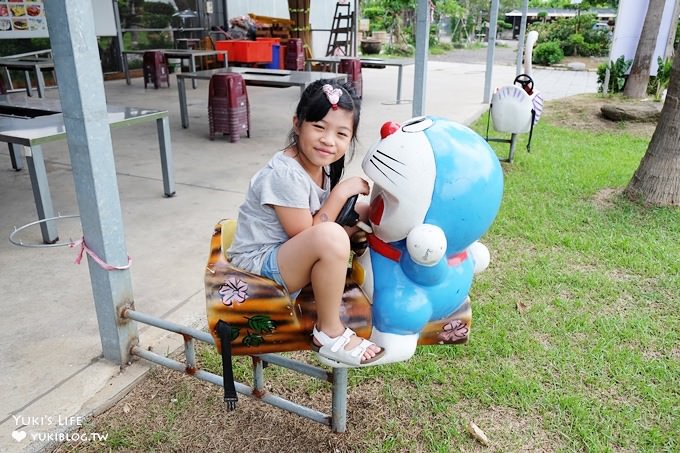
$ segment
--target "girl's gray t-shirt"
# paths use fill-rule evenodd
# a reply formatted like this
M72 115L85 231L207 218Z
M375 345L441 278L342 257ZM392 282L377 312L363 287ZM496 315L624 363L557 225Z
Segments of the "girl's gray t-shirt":
M251 179L244 203L239 208L236 233L232 244L228 251L228 255L233 265L250 272L260 273L264 259L268 252L289 239L275 212L273 206L309 209L313 216L317 212L328 197L330 190L330 182L328 177L324 177L324 188L319 187L310 177L297 160L279 151L272 158L265 167L258 171Z

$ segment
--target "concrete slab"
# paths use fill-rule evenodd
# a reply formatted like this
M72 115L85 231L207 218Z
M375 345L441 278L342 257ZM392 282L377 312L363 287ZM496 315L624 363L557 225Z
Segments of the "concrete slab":
M235 216L252 174L285 144L300 90L248 87L251 109L251 137L232 144L226 137L208 140L207 82L199 82L197 90L188 89L190 129L180 128L178 96L173 78L170 88L144 89L141 79L134 79L130 87L123 80L106 82L108 103L169 110L177 192L174 198L164 198L155 125L150 123L114 130L112 134L128 251L134 262L131 269L136 309L178 323L201 328L205 325L203 282L203 272L213 225L222 218ZM0 244L0 292L4 311L0 321L0 357L5 367L0 379L0 451L38 451L50 442L49 433L65 432L84 422L82 418L106 408L142 377L150 365L140 360L121 370L119 366L103 359L87 266L73 264L77 252L69 247L23 248L2 240ZM428 66L426 113L440 115L462 123L472 122L489 107L482 103L485 65L430 62ZM359 174L362 155L377 137L382 122L411 118L412 104L386 105L396 99L397 68L364 69L364 97L357 155L349 165L347 174ZM11 167L7 147L0 148L0 233L6 238L15 228L37 218L27 171L15 172ZM56 210L62 214L78 214L66 141L44 145L48 175ZM549 99L596 90L596 75L588 72L540 70L535 72L536 87ZM160 353L170 353L181 345L181 337L140 325L140 343ZM65 241L81 238L78 218L59 221L60 237ZM492 87L510 84L515 75L513 66L495 66ZM404 68L402 99L412 99L413 67ZM31 228L20 235L25 243L39 243L39 228ZM50 89L47 95L57 97L59 92Z

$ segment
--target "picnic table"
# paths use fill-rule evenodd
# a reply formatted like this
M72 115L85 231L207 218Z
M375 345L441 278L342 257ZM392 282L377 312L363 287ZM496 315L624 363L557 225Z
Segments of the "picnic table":
M191 80L194 84L196 80L210 80L212 76L218 73L237 73L241 75L247 85L252 85L274 87L299 87L302 93L310 83L320 79L331 79L340 81L344 81L348 78L346 74L323 72L301 71L295 71L272 69L266 69L242 67L230 67L211 70L206 70L195 72L177 74L177 85L179 98L180 110L181 124L183 128L189 128L189 122L185 84L185 80Z
M33 72L37 84L38 96L42 98L45 93L45 82L43 72L54 72L54 61L50 58L26 58L0 58L0 69L6 73L7 80L11 82L11 78L9 74L9 70L18 70L24 72L26 87L27 96L32 96L32 86L30 73Z
M182 49L147 49L143 50L129 50L123 51L123 67L126 79L126 83L130 86L131 82L129 74L129 70L128 55L142 55L148 51L160 51L168 58L184 60L185 59L189 61L190 72L196 72L197 67L196 62L198 58L223 56L222 60L225 68L228 67L228 52L221 50L204 50ZM195 90L196 86L195 81L192 86Z
M13 169L20 171L23 167L23 161L17 145L21 147L27 164L39 220L55 218L42 149L43 144L63 139L67 136L60 104L58 100L34 100L15 94L0 96L0 142L8 142ZM111 128L123 127L149 121L156 121L163 179L164 195L170 197L175 194L169 121L167 111L125 106L107 105L108 121ZM43 241L49 245L59 240L54 220L40 223Z
M405 103L410 101L401 99L401 94L403 75L403 68L406 66L410 66L415 64L414 60L402 59L386 59L362 57L359 58L362 68L375 69L382 69L388 66L393 66L398 68L398 72L396 100L391 103L398 104ZM349 57L331 56L327 57L308 58L305 62L307 70L311 70L312 63L317 63L329 65L331 71L336 72L341 59Z

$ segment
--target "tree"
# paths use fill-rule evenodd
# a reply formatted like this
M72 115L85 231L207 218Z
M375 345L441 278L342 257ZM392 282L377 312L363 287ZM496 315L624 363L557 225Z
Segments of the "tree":
M639 166L624 192L627 197L635 201L657 206L680 206L680 129L677 125L680 125L680 58L676 54L671 71L670 81L664 105L656 128L646 152Z
M661 23L661 19L665 4L665 0L650 0L638 44L632 67L624 89L624 96L637 99L646 97L647 86L649 82L650 74L650 68L655 47Z

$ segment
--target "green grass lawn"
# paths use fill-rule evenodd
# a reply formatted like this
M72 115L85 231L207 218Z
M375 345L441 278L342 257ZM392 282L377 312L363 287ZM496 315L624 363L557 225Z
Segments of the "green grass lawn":
M300 432L291 423L299 417L259 405L256 414L275 410L278 429L266 432L271 445L300 450L287 431L304 440L315 431L319 443L306 451L436 452L488 450L470 437L465 427L472 420L488 435L493 451L680 451L680 209L643 208L621 198L620 191L630 179L646 149L649 137L635 137L624 132L596 133L559 128L543 120L535 130L531 153L524 152L525 135L519 143L514 164L505 164L505 194L498 218L483 240L493 254L490 269L476 277L471 296L473 301L473 328L468 345L422 347L408 363L353 370L350 374L348 434L336 435L309 422ZM163 377L157 387L168 396L156 410L152 401L132 407L148 413L129 425L121 411L93 420L92 431L112 433L112 442L103 446L174 451L189 446L209 448L200 438L184 432L180 420L192 418L194 431L206 423L202 417L222 423L239 415L225 413L220 404L220 389L212 386L207 401L189 376L174 384ZM287 397L327 400L328 385L302 381L287 371L266 370L271 390L287 390ZM200 350L205 368L219 373L219 359L211 348ZM212 431L226 440L254 434L246 428L256 416L239 429ZM507 156L507 145L496 144L499 156ZM487 123L483 118L474 127L482 134ZM248 377L242 365L237 371L237 379ZM143 385L148 393L153 386L153 377ZM175 398L173 409L167 408L169 398Z
M418 442L428 451L446 451L438 446L470 443L454 408L460 406L492 439L496 433L503 441L494 445L501 450L523 450L528 445L550 450L625 451L680 451L680 209L644 208L625 200L620 193L630 179L646 149L649 138L617 133L588 133L556 127L544 122L537 125L530 155L524 152L524 143L520 140L514 163L505 165L505 193L500 213L484 240L493 254L490 269L478 276L473 287L473 328L470 344L459 348L423 347L412 361L391 368L357 370L353 378L365 380L372 374L387 382L402 379L411 387L397 398L388 398L395 410L410 397L414 414L428 414ZM534 420L533 433L505 432L523 418ZM495 144L499 156L507 156L507 145ZM405 449L412 438L407 435L394 451ZM473 127L482 134L487 120L482 119ZM441 410L442 418L438 424L431 421ZM485 417L501 425L488 426ZM417 415L411 423L422 423Z

